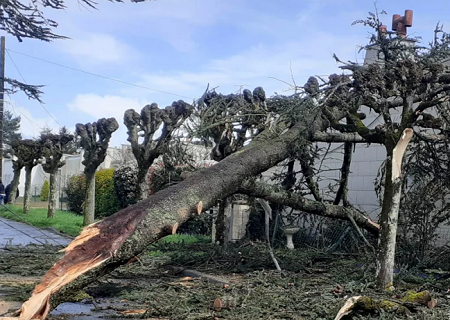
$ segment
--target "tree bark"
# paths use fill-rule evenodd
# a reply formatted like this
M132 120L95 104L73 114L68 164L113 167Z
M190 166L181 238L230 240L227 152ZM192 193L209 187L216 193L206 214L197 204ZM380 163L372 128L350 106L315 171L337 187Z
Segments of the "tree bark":
M227 197L219 201L218 211L215 223L215 241L219 243L219 245L223 246L225 242L225 233L226 229L225 222L225 213L227 205Z
M383 288L387 288L393 285L393 273L395 260L396 238L397 234L398 216L400 205L400 201L402 189L402 178L401 169L403 157L407 146L413 135L413 130L408 128L403 131L404 132L394 148L392 144L387 141L386 148L388 157L386 161L385 179L382 211L380 217L380 227L379 248L377 259L377 268L376 273L378 285Z
M26 172L25 181L24 201L23 204L23 212L28 215L30 207L31 189L31 177L33 166L25 166L25 174ZM15 197L15 194L11 193L12 196Z
M352 156L352 149L354 144L350 142L344 142L344 156L342 165L341 170L341 177L338 191L337 191L335 199L333 203L335 205L339 205L340 201L342 200L344 206L347 207L349 206L349 202L347 196L347 192L348 180L350 173L351 162Z
M10 193L8 199L8 204L14 204L16 199L16 195L20 180L21 170L22 168L18 169L14 169L13 174L13 179L11 183L11 188Z
M49 191L48 212L48 218L53 218L55 213L56 208L57 192L56 187L57 175L57 171L50 174L49 183Z
M139 201L147 198L148 196L149 190L149 186L147 178L148 178L148 167L147 169L141 168L138 167L137 182L139 187L138 190L138 194L136 198L136 199L140 200Z
M84 209L84 219L83 223L86 227L87 226L95 222L95 171L93 172L89 172L85 174L86 178L86 194L83 211Z
M314 170L311 166L308 159L304 157L307 157L307 153L304 153L299 160L301 165L301 169L306 181L308 187L311 192L311 193L316 201L322 201L322 197L320 193L319 187L317 183L313 178L314 174Z

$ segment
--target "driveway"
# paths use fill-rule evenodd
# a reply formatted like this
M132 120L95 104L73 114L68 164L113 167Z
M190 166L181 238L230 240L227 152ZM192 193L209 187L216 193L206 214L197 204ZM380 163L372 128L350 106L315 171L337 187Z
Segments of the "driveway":
M47 228L43 229L37 228L23 223L10 220L0 217L0 249L6 246L19 246L17 245L25 246L30 244L43 245L60 245L67 246L72 240L71 238L49 231Z

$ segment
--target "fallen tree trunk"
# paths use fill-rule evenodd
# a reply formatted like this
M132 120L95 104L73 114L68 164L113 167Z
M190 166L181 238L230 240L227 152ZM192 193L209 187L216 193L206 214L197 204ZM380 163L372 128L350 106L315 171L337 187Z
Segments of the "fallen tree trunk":
M65 255L46 274L40 284L36 286L29 300L22 305L20 319L24 320L35 319L44 319L53 308L65 301L70 301L70 297L77 291L107 273L124 264L147 248L152 243L165 236L176 232L177 227L190 218L192 214L213 206L218 200L231 195L237 191L244 180L267 170L286 158L300 138L310 138L313 132L326 128L327 122L313 115L311 119L305 119L304 125L298 124L279 137L265 141L256 142L228 157L216 165L198 172L178 184L163 190L142 201L119 212L97 223L87 226L82 232L65 250Z
M254 181L245 181L239 189L239 192L267 200L271 202L288 206L294 209L303 211L312 214L349 221L351 216L358 226L365 229L373 234L378 235L380 226L359 211L353 208L324 203L325 202L310 200L305 198L300 195L287 191L277 186Z

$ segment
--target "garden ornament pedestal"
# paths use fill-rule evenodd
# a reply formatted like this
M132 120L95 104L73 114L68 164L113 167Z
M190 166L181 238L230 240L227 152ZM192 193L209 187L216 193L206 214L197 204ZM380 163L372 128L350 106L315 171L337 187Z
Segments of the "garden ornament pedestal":
M298 232L301 229L298 227L287 227L283 229L285 236L286 234L287 242L287 248L292 250L294 247L293 241L292 239L294 234Z

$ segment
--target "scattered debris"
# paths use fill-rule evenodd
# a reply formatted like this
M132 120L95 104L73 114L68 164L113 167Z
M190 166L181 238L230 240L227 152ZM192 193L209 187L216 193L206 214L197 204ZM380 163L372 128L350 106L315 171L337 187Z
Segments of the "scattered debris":
M396 292L381 292L376 289L371 275L374 269L373 260L370 256L358 255L327 254L322 251L311 249L288 250L284 249L275 251L284 272L276 272L265 244L254 242L253 246L230 245L225 249L209 244L163 244L152 247L150 251L139 256L139 262L123 266L86 288L71 310L93 309L92 313L99 317L84 318L77 314L50 314L49 320L63 319L70 320L94 320L102 317L139 318L158 320L263 319L369 319L387 319L385 313L395 313L395 319L406 320L409 314L418 319L445 319L450 312L450 299L446 298L446 292L450 285L450 278L422 277L423 269L410 274L405 271L398 273L395 282ZM45 270L42 265L52 265L61 254L38 248L13 248L0 254L0 299L14 300L12 307L2 313L0 317L11 317L19 304L28 298L30 292Z

